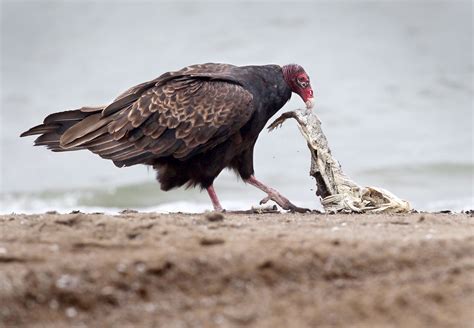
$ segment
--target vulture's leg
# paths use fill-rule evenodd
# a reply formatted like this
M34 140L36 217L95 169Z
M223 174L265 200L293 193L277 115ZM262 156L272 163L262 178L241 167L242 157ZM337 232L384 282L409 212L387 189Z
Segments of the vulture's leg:
M287 198L282 195L276 190L272 188L267 186L263 183L256 179L254 175L252 175L244 182L251 184L269 195L263 199L259 204L263 204L270 200L272 200L278 204L281 207L286 210L298 212L306 212L311 210L303 208L298 207L290 202Z
M210 186L206 188L209 196L213 205L215 211L222 212L223 210L223 209L220 203L214 188L213 185L210 185Z

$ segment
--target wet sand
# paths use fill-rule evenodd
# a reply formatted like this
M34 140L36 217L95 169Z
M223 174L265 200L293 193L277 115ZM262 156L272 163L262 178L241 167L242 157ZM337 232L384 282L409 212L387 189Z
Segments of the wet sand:
M52 214L0 216L0 326L78 326L247 327L469 327L474 319L474 217L467 214L348 215L300 214L235 214L213 215L125 213L117 216L79 213L64 215Z

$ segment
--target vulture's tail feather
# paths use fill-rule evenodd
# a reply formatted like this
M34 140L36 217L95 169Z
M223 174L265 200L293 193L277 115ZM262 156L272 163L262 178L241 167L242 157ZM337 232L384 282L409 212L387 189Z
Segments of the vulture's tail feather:
M68 130L78 125L86 119L95 116L100 116L102 111L105 106L99 107L84 107L80 109L60 112L51 114L45 118L43 123L32 128L22 133L20 137L35 135L40 135L35 141L35 146L45 146L49 149L57 152L84 149L79 142L75 142L70 145L62 143L61 139ZM87 133L83 136L83 140L87 138Z
M20 136L22 137L34 135L39 135L35 141L35 146L45 146L54 152L60 152L87 149L102 157L113 161L115 165L119 167L135 165L136 164L145 163L153 157L153 153L138 148L127 140L115 140L113 135L108 132L109 125L118 115L102 116L104 107L84 107L80 109L55 113L50 115L45 118L43 123L24 132Z

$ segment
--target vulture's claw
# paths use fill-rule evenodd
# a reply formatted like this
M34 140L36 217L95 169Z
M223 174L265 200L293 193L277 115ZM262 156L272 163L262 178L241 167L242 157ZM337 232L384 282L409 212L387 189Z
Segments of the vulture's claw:
M271 191L267 196L260 201L260 205L262 205L266 203L270 200L272 200L282 208L282 209L287 210L291 212L304 213L309 212L312 210L306 208L302 208L297 206L292 203L285 197L279 193L275 191Z
M270 197L268 196L264 198L258 203L261 205L266 204L270 199Z

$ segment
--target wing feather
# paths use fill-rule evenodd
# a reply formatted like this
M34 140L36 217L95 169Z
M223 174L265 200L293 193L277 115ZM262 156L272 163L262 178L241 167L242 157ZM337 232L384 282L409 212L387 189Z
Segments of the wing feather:
M128 90L100 112L92 115L85 113L84 119L67 130L61 138L61 147L71 147L86 148L104 158L111 159L118 166L127 166L145 162L155 158L171 156L181 160L212 148L223 142L247 122L253 114L252 95L229 73L232 66L223 64L203 64L190 66L176 72L167 73L156 79L139 85ZM71 119L78 120L71 113L62 115L71 115ZM50 140L43 140L46 144Z
M114 130L116 134L131 136L128 141L134 142L138 149L151 152L157 157L168 156L172 155L177 158L183 158L192 152L194 154L199 152L199 148L208 150L210 144L214 146L223 141L221 136L234 133L249 120L253 112L251 104L252 95L241 86L236 84L219 81L199 81L185 82L191 86L199 84L200 88L194 88L195 93L190 93L188 89L181 88L183 81L176 81L177 88L173 89L173 83L168 83L165 88L154 88L144 94L142 98L153 97L153 100L145 99L139 99L127 115L130 123ZM136 126L138 112L140 113L142 124ZM145 120L142 115L148 115ZM151 103L152 106L142 105ZM169 90L176 90L172 94ZM166 98L160 97L164 93Z

